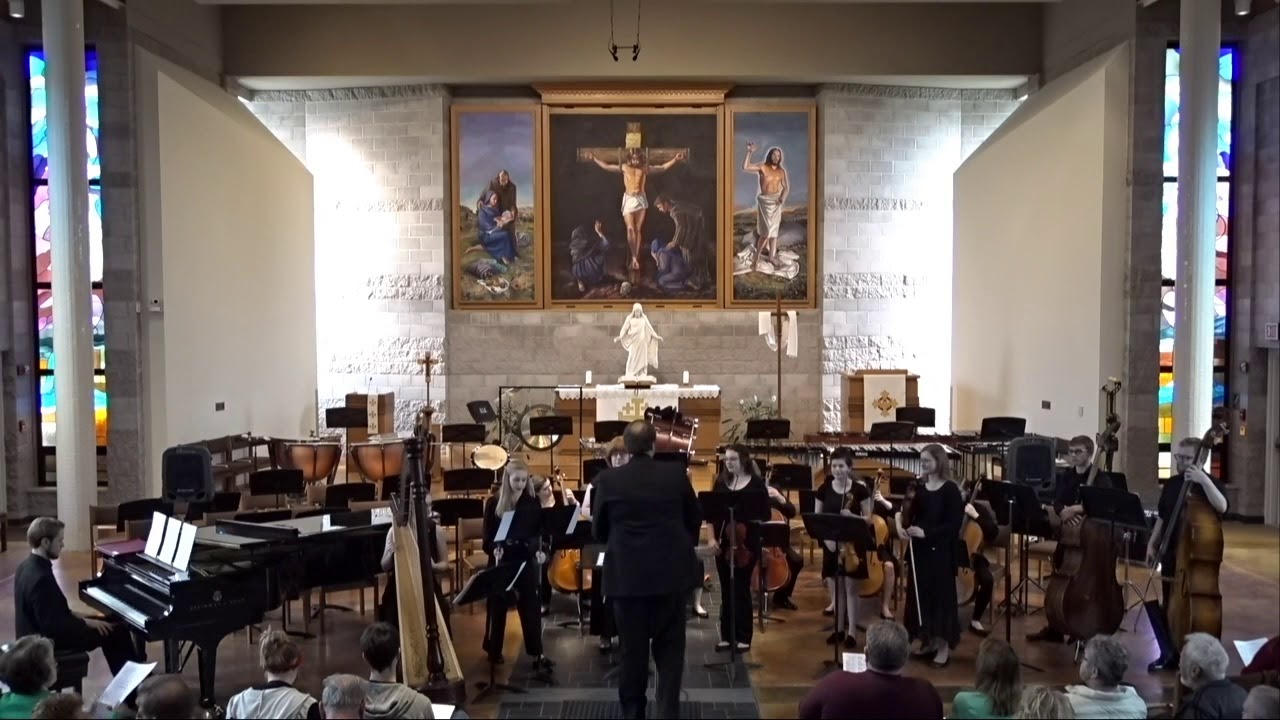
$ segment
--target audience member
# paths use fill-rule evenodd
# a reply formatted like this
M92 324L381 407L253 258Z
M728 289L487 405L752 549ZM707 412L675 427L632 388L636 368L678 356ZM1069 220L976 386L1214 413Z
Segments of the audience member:
M266 683L249 688L232 697L227 708L227 719L232 720L246 720L257 718L281 720L292 719L321 720L320 706L313 697L293 687L302 659L299 649L295 643L282 632L268 628L262 635L259 645L260 664L265 674Z
M976 661L975 690L957 692L953 702L952 718L1012 718L1021 694L1021 668L1015 650L1002 640L988 637L980 644Z
M35 635L28 635L16 640L0 658L0 677L10 690L0 696L0 718L30 718L37 703L50 695L49 688L56 678L56 668L53 645L49 639Z
M1181 719L1215 719L1240 718L1243 713L1243 704L1248 693L1225 677L1229 659L1228 654L1218 639L1206 633L1192 633L1187 636L1180 656L1179 677L1182 684L1193 691L1177 710L1175 717Z
M1273 720L1280 717L1280 689L1272 686L1260 685L1250 690L1243 705L1243 720Z
M907 660L909 639L906 629L894 621L877 621L867 629L865 644L867 671L861 673L835 672L822 679L799 704L798 713L803 720L846 718L911 718L916 719L943 718L943 705L937 690L926 680L901 675Z
M334 674L325 679L320 703L323 710L323 717L327 720L361 720L366 697L365 681L355 675L347 674Z
M1133 687L1120 685L1128 667L1129 658L1126 649L1111 635L1098 635L1089 640L1084 649L1079 669L1080 676L1085 685L1074 685L1066 687L1066 696L1077 717L1088 718L1129 718L1140 719L1148 717L1146 704Z
M74 693L60 694L55 693L40 701L35 707L30 717L34 720L84 720L89 717L83 706L83 701L80 695Z
M360 641L362 654L370 669L369 682L365 690L366 696L364 710L366 718L382 719L399 718L434 718L430 700L406 685L396 681L400 646L398 631L388 623L379 622L371 625L363 632Z
M1031 720L1071 720L1076 717L1070 704L1063 693L1042 685L1032 685L1025 688L1022 693L1016 717L1020 719Z
M16 636L39 635L48 638L59 651L88 651L101 648L112 674L117 674L127 661L141 661L146 658L139 650L127 625L113 623L100 619L86 618L72 612L54 576L52 562L60 557L64 541L64 523L52 517L38 517L28 526L27 537L32 552L17 568L13 590Z
M197 717L204 714L199 708L197 695L187 684L181 676L173 674L162 674L150 677L141 684L137 692L137 719L142 720L183 720Z

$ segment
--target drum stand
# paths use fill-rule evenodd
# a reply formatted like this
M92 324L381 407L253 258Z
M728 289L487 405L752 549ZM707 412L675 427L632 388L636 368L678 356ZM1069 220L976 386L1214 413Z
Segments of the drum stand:
M1133 604L1126 606L1125 613L1142 606L1146 603L1146 593L1130 580L1129 568L1132 561L1132 543L1136 536L1135 532L1131 530L1125 530L1122 535L1125 551L1122 589L1125 593L1131 588L1138 598ZM1134 619L1133 632L1136 632L1140 613L1137 613ZM1121 629L1124 629L1122 624Z

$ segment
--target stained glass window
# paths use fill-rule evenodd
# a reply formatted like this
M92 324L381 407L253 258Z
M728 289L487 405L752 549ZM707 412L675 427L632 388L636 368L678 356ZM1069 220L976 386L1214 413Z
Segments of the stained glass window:
M42 458L53 454L56 441L56 394L53 374L56 362L53 346L53 331L57 316L53 301L52 244L49 186L46 68L42 50L28 51L27 58L32 160L31 168L33 249L35 290L35 317L37 364L39 379L39 411ZM86 77L85 94L87 154L85 168L89 182L89 210L88 223L92 309L91 313L94 379L94 409L97 444L100 452L105 451L107 428L107 396L105 382L105 331L103 293L103 245L101 184L98 64L96 52L90 48L86 52ZM41 461L41 481L45 482L44 465Z
M1162 475L1170 471L1170 449L1174 434L1172 411L1175 388L1173 360L1173 339L1176 326L1175 307L1175 283L1177 263L1177 230L1178 138L1180 102L1179 71L1179 50L1170 47L1166 53L1163 165L1165 178L1162 202L1163 220L1161 254L1162 279L1159 348L1160 373L1158 394L1159 464ZM1230 284L1231 188L1233 163L1232 132L1236 54L1233 48L1225 47L1220 51L1219 64L1217 182L1217 221L1215 225L1216 270L1215 274L1213 406L1224 406L1227 398L1228 334L1230 323L1229 288ZM1178 436L1192 434L1204 429L1177 429ZM1214 453L1216 465L1224 454Z

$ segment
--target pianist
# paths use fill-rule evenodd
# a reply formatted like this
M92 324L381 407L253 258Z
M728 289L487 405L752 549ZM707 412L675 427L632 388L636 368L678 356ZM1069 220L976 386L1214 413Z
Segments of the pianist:
M139 649L128 626L94 618L89 618L72 612L54 576L52 562L60 556L64 542L64 523L52 517L38 517L30 524L27 534L32 553L18 566L14 583L14 611L16 636L41 635L51 640L58 652L90 651L101 648L113 675L118 673L128 661L144 661L146 656Z

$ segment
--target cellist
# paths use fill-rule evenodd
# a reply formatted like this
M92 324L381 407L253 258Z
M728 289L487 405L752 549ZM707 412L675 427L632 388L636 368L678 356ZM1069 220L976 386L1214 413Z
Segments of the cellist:
M1195 464L1198 449L1202 442L1200 438L1186 437L1178 443L1173 452L1174 474L1164 482L1157 508L1158 516L1147 547L1148 566L1154 563L1165 533L1172 533L1164 555L1159 561L1162 579L1161 608L1166 616L1161 618L1149 618L1161 628L1155 632L1161 651L1161 656L1147 667L1150 672L1178 668L1178 652L1175 643L1181 642L1182 638L1169 638L1167 619L1172 581L1175 575L1178 544L1183 516L1179 517L1174 527L1166 527L1167 522L1183 493L1186 482L1194 483L1189 491L1206 500L1220 518L1229 506L1220 481Z
M1068 442L1068 467L1059 471L1056 478L1053 512L1063 524L1084 522L1085 515L1079 489L1086 484L1093 466L1095 444L1093 439L1085 435L1077 435ZM1044 641L1060 643L1065 640L1062 634L1047 624L1040 631L1026 636L1029 641ZM1094 480L1094 487L1113 488L1111 476L1104 471L1099 470ZM1052 565L1055 570L1061 567L1065 551L1059 545L1052 555Z

